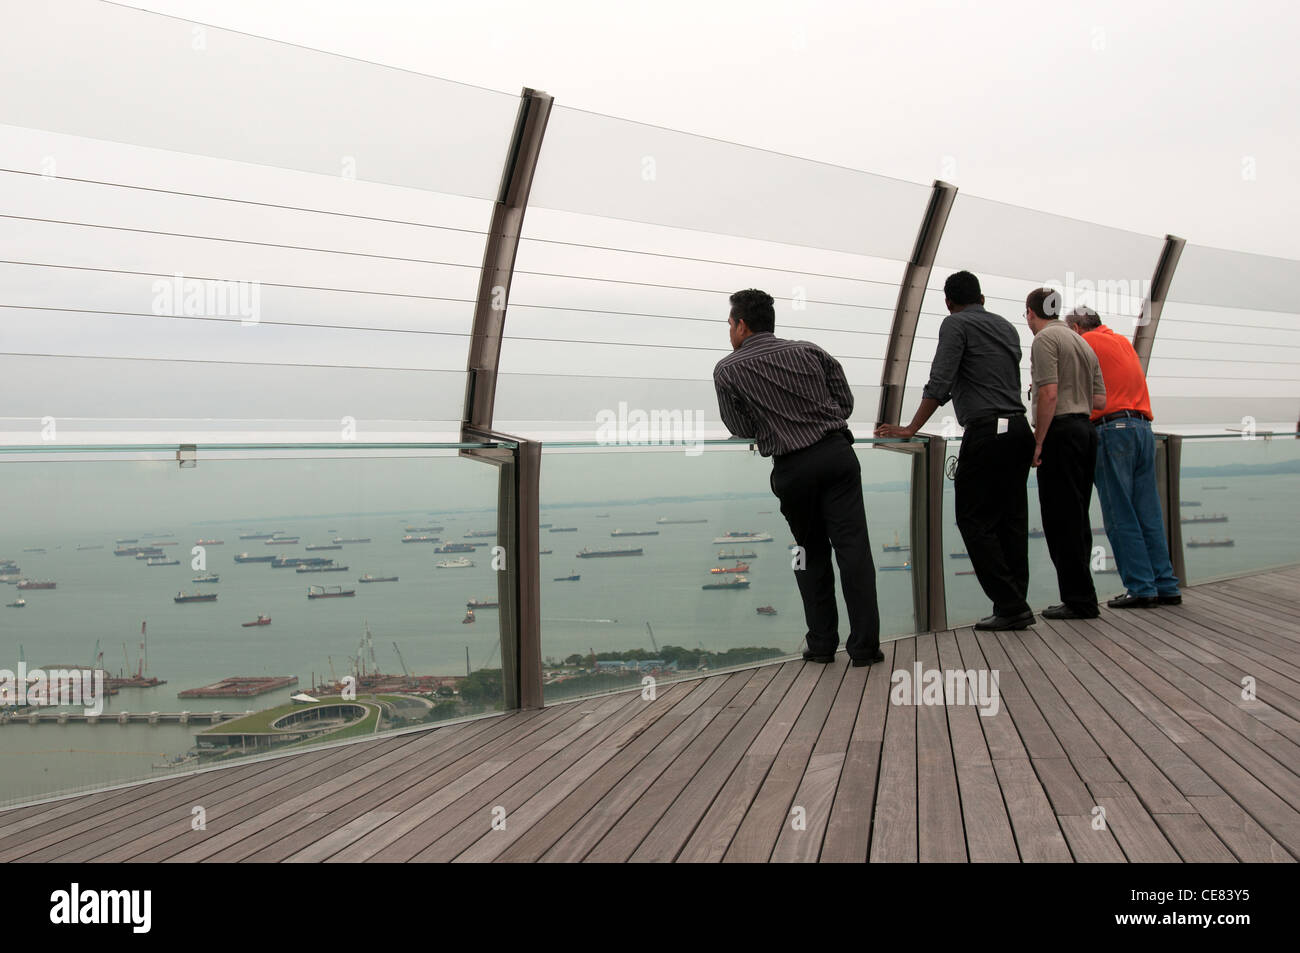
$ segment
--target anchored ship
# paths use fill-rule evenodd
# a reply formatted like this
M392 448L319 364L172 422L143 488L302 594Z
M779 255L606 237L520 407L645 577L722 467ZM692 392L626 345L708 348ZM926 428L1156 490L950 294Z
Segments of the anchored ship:
M580 580L580 574L571 574L567 576L554 577L553 581L573 581L575 582Z
M772 542L773 538L770 534L764 533L742 532L730 532L712 540L713 544L755 543L766 542Z
M241 623L241 627L253 627L270 625L272 620L270 616L259 614L255 621Z
M175 603L205 602L215 602L217 599L217 593L206 594L198 593L186 595L183 591L178 593L174 600Z
M714 567L709 570L714 574L737 573L743 573L748 572L750 568L748 564L743 562L739 562L733 567Z
M768 616L775 616L778 614L776 609L771 606L761 606L756 609L757 614Z
M358 579L358 583L364 583L395 582L399 581L399 576L374 576L368 572Z
M750 559L757 558L758 554L756 551L752 551L720 550L717 555L717 559Z
M623 549L593 550L586 548L576 554L578 558L596 558L630 556L639 556L643 555L643 548L637 548Z
M159 557L147 559L146 565L151 567L156 566L167 566L180 565L180 559L167 559Z
M355 596L355 590L343 590L341 586L324 587L322 586L310 586L307 598L310 600L326 598L351 597Z
M471 552L476 551L476 545L468 543L447 543L434 549L435 554L445 554Z
M1235 547L1234 540L1230 539L1211 539L1207 540L1191 539L1186 545L1192 548L1215 547Z
M462 568L469 568L475 565L473 561L465 557L461 557L451 560L445 560L437 563L435 568L441 569Z
M253 563L264 562L268 563L278 558L273 555L263 555L255 556L245 552L235 556L233 560L237 563Z
M57 583L50 581L23 580L17 583L18 590L51 590L56 588Z
M910 561L906 561L900 565L883 565L879 567L879 571L912 571L912 566Z
M405 544L418 543L436 543L440 541L440 537L434 536L418 535L420 536L407 535L402 538L401 542Z
M1181 524L1218 523L1223 523L1228 521L1227 515L1223 514L1207 514L1203 515L1185 516L1180 519Z
M750 584L746 576L738 576L724 581L707 583L702 586L702 590L734 590L747 589Z
M910 545L904 545L900 543L899 535L896 530L894 534L894 543L891 545L884 545L881 551L888 552L906 552L910 551Z
M220 582L220 578L218 574L212 573L208 573L203 575L197 576L192 578L192 583L199 584L207 583L208 584L215 584Z
M331 541L336 544L353 544L370 543L372 538L351 538L335 537Z
M487 600L471 599L466 603L467 609L495 609L499 608L499 602L496 600Z
M626 531L619 529L610 533L610 537L643 536L652 536L659 535L659 530L637 531Z
M308 545L305 547L305 551L333 550L340 550L343 548L342 544L318 544Z
M656 519L656 524L666 525L707 523L708 519L670 519L663 517Z

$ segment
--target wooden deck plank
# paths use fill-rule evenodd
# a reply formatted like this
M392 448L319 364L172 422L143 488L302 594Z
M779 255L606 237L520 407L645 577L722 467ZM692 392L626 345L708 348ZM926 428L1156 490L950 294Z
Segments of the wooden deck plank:
M821 664L803 662L794 682L741 757L718 795L695 827L691 835L678 854L677 860L687 862L718 862L722 860L780 749L818 683L825 669Z
M702 768L737 727L746 713L752 709L777 674L779 668L770 666L755 671L754 676L727 706L611 828L585 859L591 862L623 862L629 859Z
M808 859L815 860L820 851L820 836L832 801L828 796L823 804L796 803L795 798L811 771L816 774L809 782L815 791L826 782L836 783L842 764L842 751L836 754L833 741L813 763L816 747L825 733L833 705L850 667L847 655L840 655L834 663L823 666L818 683L781 747L723 857L724 863L769 861L783 831L792 831L796 818L792 816L796 808L802 808L804 830L792 832L801 837ZM812 825L807 824L808 815L821 808L823 812ZM844 725L845 745L851 730L851 723Z
M587 810L588 804L569 798L591 779L596 779L584 789L590 791L614 783L651 748L706 702L723 685L723 678L698 681L686 696L670 708L660 711L636 732L616 742L608 742L594 749L521 805L503 805L508 812L505 828L496 830L485 824L485 831L474 844L454 859L463 862L535 860ZM656 705L657 700L639 702L648 711Z
M1292 856L1228 795L1213 797L1194 797L1190 798L1200 815L1239 861L1250 863L1296 862Z
M615 738L626 737L649 718L639 692L625 693L573 703L580 720L557 737L549 740L464 796L450 801L450 793L424 794L414 789L403 793L393 805L401 810L398 817L361 841L340 852L331 863L370 859L380 862L408 861L418 856L425 860L449 861L474 843L490 821L494 808L522 803L598 746ZM653 716L685 697L692 687L684 683L668 686L658 693L656 701L661 702Z
M1152 815L1164 835L1185 863L1227 863L1236 862L1234 855L1219 839L1200 814L1156 814Z
M1168 841L1157 824L1139 800L1134 796L1098 797L1099 806L1105 809L1104 821L1130 862L1141 863L1175 863L1181 860L1178 853Z
M1030 757L1045 758L1065 757L1065 752L1053 731L995 633L991 632L974 632L975 639L988 666L999 672L999 688L1003 706L1014 723L1021 743ZM993 760L1000 759L996 753Z
M1022 860L1030 862L1070 862L1072 857L1052 806L1028 758L1018 759L994 759L993 763L1016 837L1018 851Z
M916 742L916 706L891 704L887 706L869 855L872 862L916 862L918 855L918 824ZM907 640L896 644L894 670L911 671L916 657L915 640Z
M819 860L828 863L863 863L867 862L876 793L878 772L896 642L886 642L880 647L884 660L867 668L866 683L858 703L853 728L846 750L839 782L830 811Z
M946 693L939 704L920 704L916 711L918 860L922 862L966 862L968 858L965 827L954 759L953 744L949 733L946 685L941 682L940 691ZM941 673L936 637L928 633L916 637L917 661L921 667L923 684L927 670Z
M978 706L953 704L947 710L953 760L956 770L968 855L971 862L1015 862L1019 859L1014 836L981 723L993 717L991 707L985 715ZM978 685L978 671L963 664L956 636L950 629L936 636L940 669L975 672Z
M584 859L650 788L700 737L706 733L753 679L753 669L731 675L707 701L650 750L602 795L598 786L589 785L590 790L577 792L570 798L575 810L584 803L590 803L588 810L539 857L545 862L572 862Z
M1093 818L1081 815L1058 815L1058 820L1075 861L1082 863L1122 863L1128 861L1111 832L1107 828L1096 829L1093 825Z
M792 687L805 666L801 663L788 662L778 667L776 674L750 710L744 713L737 725L709 757L662 817L645 836L630 858L634 862L662 862L676 859L712 807L743 759L744 755Z
M871 668L848 665L824 727L813 748L808 768L793 797L793 804L804 809L805 829L796 831L789 818L783 825L771 858L774 862L812 862L820 859L837 791L839 787L858 712Z

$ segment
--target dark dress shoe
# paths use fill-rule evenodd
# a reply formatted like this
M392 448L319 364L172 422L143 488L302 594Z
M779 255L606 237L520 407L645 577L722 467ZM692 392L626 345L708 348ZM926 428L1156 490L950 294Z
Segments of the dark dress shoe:
M1137 596L1127 592L1122 595L1108 600L1107 604L1109 608L1116 609L1151 608L1156 607L1159 603L1158 596Z
M1182 598L1181 594L1176 593L1168 595L1163 594L1157 595L1158 605L1172 605L1174 606L1182 604Z
M1016 616L1010 617L999 616L995 614L980 620L974 625L975 630L992 631L1024 629L1035 624L1036 619L1031 609Z
M1041 613L1044 618L1056 620L1067 619L1093 619L1099 616L1099 609L1094 607L1089 611L1073 608L1065 604L1051 605Z
M854 658L850 661L853 667L861 667L868 666L872 664L884 661L884 657L883 652L877 650L874 656L869 656L861 658Z
M835 652L825 653L818 653L810 651L804 651L801 657L806 661L826 664L835 662Z

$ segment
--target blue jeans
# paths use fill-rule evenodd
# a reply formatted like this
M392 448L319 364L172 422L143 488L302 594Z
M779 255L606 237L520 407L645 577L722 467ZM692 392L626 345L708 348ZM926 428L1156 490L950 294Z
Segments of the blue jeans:
M1097 427L1098 443L1095 478L1106 531L1112 547L1116 567L1128 592L1139 597L1179 594L1178 579L1174 576L1165 534L1155 472L1155 444L1150 422L1134 418L1122 418Z

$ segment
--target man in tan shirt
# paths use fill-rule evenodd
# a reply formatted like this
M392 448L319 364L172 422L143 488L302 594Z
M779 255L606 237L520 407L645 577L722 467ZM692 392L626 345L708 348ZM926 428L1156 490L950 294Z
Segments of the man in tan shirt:
M1092 538L1089 514L1097 449L1097 434L1090 421L1091 410L1105 406L1105 384L1095 352L1061 320L1061 295L1053 290L1040 287L1027 296L1026 319L1034 337L1031 352L1031 416L1034 421L1036 447L1032 465L1037 468L1040 508L1045 539L1057 574L1061 603L1042 611L1048 619L1093 618L1100 614L1090 569Z

